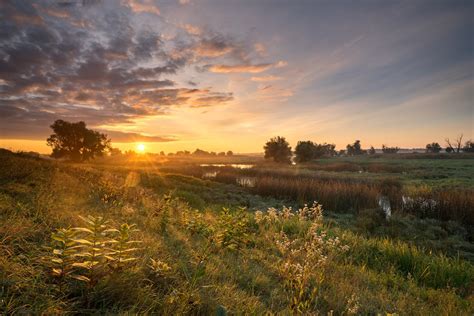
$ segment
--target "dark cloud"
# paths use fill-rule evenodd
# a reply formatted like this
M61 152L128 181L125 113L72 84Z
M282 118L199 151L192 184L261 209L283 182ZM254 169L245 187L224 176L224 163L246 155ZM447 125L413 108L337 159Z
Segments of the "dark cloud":
M234 99L232 93L218 92L207 89L199 89L194 81L184 81L196 89L182 88L168 76L176 75L186 66L212 63L215 59L219 61L227 60L247 66L246 70L257 69L262 71L271 65L257 64L252 66L247 45L230 37L211 31L187 32L167 41L161 33L161 26L169 26L160 15L160 10L148 2L136 1L78 1L75 5L63 6L55 2L3 1L0 5L0 137L31 138L48 133L48 126L56 119L75 121L84 120L91 126L131 123L138 118L166 114L171 106L203 107L223 104ZM209 71L234 72L238 69L216 63L204 69ZM153 24L147 24L145 20L153 15Z

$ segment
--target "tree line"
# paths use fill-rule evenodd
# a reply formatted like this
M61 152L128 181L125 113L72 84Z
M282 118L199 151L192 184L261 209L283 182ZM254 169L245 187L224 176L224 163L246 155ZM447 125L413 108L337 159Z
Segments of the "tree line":
M50 126L53 132L47 139L47 145L52 147L52 152L51 157L56 158L63 158L78 162L83 162L108 153L113 156L122 155L122 151L118 148L112 147L111 139L105 134L87 128L86 123L82 121L73 123L62 120L57 120ZM201 149L197 149L193 152L187 151L178 151L175 153L168 153L168 156L196 156L200 157L227 156L233 156L233 152L230 150L226 152L209 152ZM123 152L126 155L132 155L136 154L133 150ZM166 156L162 150L159 155Z
M120 150L111 146L111 139L105 134L87 128L86 123L82 121L73 123L62 120L57 120L50 126L54 133L47 138L47 144L52 147L52 152L51 156L55 158L64 158L79 162L88 160L109 153L112 155L122 154ZM345 150L336 151L334 144L324 143L319 144L309 140L304 141L298 141L294 151L295 161L300 162L305 162L324 157L343 156L372 155L376 153L374 146L367 150L363 149L359 140L347 145ZM285 137L277 136L270 139L264 146L265 158L280 163L291 163L293 152ZM447 153L474 152L474 142L471 140L466 141L463 146L463 135L462 134L453 141L446 137L446 146L445 150ZM168 156L232 156L233 152L230 150L226 152L209 152L201 149L197 149L193 152L187 151L179 151L175 153L169 153ZM426 145L426 152L433 153L439 153L442 149L439 143L434 142ZM398 152L400 148L382 145L382 152L388 154ZM125 153L128 154L134 154L133 150ZM166 155L162 151L160 155Z
M269 159L279 163L291 163L293 154L296 162L306 162L323 157L344 156L373 155L377 153L375 149L372 145L369 150L362 149L360 140L355 140L355 142L347 145L345 150L343 149L336 151L334 144L323 143L319 144L309 140L303 141L298 141L294 152L285 137L277 136L268 140L264 146L264 155L265 159ZM462 134L453 144L446 138L447 145L445 149L446 153L458 153L463 152L470 153L474 153L474 142L471 140L467 141L462 146ZM434 142L426 145L426 153L437 153L441 152L442 148L438 143ZM398 147L392 147L382 144L382 153L387 154L396 154L401 149Z

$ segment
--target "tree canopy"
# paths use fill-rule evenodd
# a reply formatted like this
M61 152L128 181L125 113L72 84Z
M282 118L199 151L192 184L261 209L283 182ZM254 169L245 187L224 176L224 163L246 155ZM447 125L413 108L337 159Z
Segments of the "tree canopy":
M291 163L291 159L292 153L291 148L288 143L284 137L277 136L272 138L266 143L264 147L265 155L265 159L273 159L273 161L280 163Z
M361 148L361 145L360 140L356 140L353 144L349 144L346 146L347 150L347 155L351 156L356 155L361 155L366 153L366 151Z
M55 158L66 158L75 161L85 161L104 154L108 150L110 150L110 140L106 135L87 128L85 123L82 121L75 123L73 123L61 120L56 120L50 127L52 128L54 133L47 139L47 144L52 147L52 152L51 156Z
M326 143L322 144L317 144L311 141L299 141L295 149L295 157L296 161L300 162L304 162L323 157L324 156L335 156L335 145Z
M400 149L399 147L391 147L384 145L382 145L382 152L385 154L393 154L397 153Z
M431 153L439 153L441 150L442 149L439 143L435 142L426 145L426 152Z

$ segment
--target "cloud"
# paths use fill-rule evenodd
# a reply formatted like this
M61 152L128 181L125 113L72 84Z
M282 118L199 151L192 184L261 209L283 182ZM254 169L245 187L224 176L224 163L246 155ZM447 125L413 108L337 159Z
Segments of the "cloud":
M190 24L183 24L182 27L188 34L195 35L200 35L204 32L203 31L200 27Z
M101 132L106 134L113 142L125 143L144 142L168 142L175 141L178 139L174 137L165 136L161 136L145 135L140 133L126 132L115 131L107 130L100 130Z
M280 80L283 78L281 77L280 77L272 75L269 75L265 76L251 77L252 82L253 81L260 82L264 82Z
M267 56L267 50L264 44L262 43L255 43L254 46L256 52L261 56Z
M160 15L160 11L158 7L156 5L155 6L151 0L145 0L141 2L140 0L129 0L124 2L130 7L133 12L140 13L149 13L157 15Z
M206 66L207 70L211 72L218 73L258 73L263 72L269 69L274 65L270 63L262 63L264 64L259 64L251 65L247 64L235 65L226 65L222 64L210 65Z
M136 16L144 12L160 14L152 1L139 1L107 2L103 1L89 6L61 6L49 3L33 4L26 2L20 5L16 2L0 4L2 11L8 13L0 21L0 123L2 136L17 137L47 135L50 124L57 119L87 122L91 127L105 125L109 126L132 123L137 119L166 114L172 106L200 107L220 105L234 99L232 92L215 91L211 88L200 89L194 81L184 80L195 89L182 88L168 77L183 71L186 66L223 57L240 61L245 54L241 44L224 35L214 32L199 33L196 28L193 35L185 34L167 39L160 32L160 20L147 24L145 18ZM168 29L174 25L167 24Z
M289 62L281 60L279 61L275 64L275 68L280 68L285 67L289 64L287 63Z
M199 108L203 107L207 107L225 103L234 99L232 93L228 93L222 94L216 94L208 96L200 97L192 101L192 107Z
M203 39L194 47L194 51L198 56L203 57L217 57L225 55L233 51L236 48L224 38L219 36L217 36L210 39Z

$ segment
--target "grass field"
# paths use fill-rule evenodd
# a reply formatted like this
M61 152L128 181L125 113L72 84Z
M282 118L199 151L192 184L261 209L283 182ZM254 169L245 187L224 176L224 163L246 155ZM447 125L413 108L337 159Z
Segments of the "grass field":
M247 170L224 168L228 175L214 180L201 179L203 168L199 162L146 160L73 164L51 161L0 151L0 314L120 313L177 314L329 314L472 315L474 311L474 249L471 223L461 219L472 215L473 159L346 158L322 160L301 166L279 167L269 166L254 158L250 162L260 166ZM444 220L443 215L400 210L395 202L401 193L414 192L429 199L439 192L454 192L444 198L442 212L457 209L456 219ZM312 178L323 205L313 204L313 189L305 196L296 196L287 189L291 181L308 181ZM393 213L388 221L375 200L381 194L386 194L392 201ZM244 188L235 184L235 178L242 175L257 176L256 187ZM283 179L278 191L271 185L275 179ZM354 201L359 201L358 207L345 207ZM239 163L249 162L239 157Z

